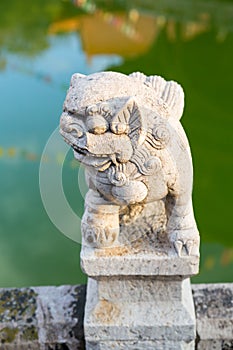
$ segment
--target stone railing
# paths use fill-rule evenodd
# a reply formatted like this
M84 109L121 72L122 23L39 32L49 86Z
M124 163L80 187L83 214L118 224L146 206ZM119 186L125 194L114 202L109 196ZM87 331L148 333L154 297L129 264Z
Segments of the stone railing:
M18 289L0 289L0 350L85 350L85 345L83 327L84 308L86 293L86 286L82 285L77 286L41 287L33 287ZM208 350L233 349L233 283L231 284L196 284L192 285L192 289L194 300L197 322L196 350Z

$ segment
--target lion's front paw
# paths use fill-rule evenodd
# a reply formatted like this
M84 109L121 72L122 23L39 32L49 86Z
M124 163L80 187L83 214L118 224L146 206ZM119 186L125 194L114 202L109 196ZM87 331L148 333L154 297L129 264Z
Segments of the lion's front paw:
M119 229L115 228L106 228L106 227L90 225L85 223L82 223L82 233L85 243L90 246L99 248L108 247L112 246L116 241L118 237L118 233Z
M169 234L169 239L177 254L180 256L186 255L191 256L189 255L199 256L199 243L200 241L199 234L196 228L195 229L179 230L174 231L170 233Z

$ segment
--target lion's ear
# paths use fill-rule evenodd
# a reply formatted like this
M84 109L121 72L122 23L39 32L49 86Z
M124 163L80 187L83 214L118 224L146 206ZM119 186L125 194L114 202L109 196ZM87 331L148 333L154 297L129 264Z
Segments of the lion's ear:
M70 85L66 98L63 105L63 112L68 111L72 113L77 113L78 109L78 103L77 105L78 96L77 98L79 87L80 82L86 78L86 76L82 74L76 73L74 74L73 74L71 78Z
M143 143L145 139L147 131L147 127L145 119L138 106L136 102L133 98L129 98L122 108L119 110L112 120L110 127L113 133L117 134L121 134L125 133L125 134L129 135L130 139L131 139L132 145L135 149L139 145Z
M167 81L161 77L159 76L149 76L146 80L145 84L151 87L153 87L156 92L157 97L158 95L158 100L167 107L168 111L168 117L171 117L179 120L181 117L183 112L184 106L184 93L182 87L177 83L173 81Z
M71 88L72 86L76 86L78 80L82 79L86 77L85 75L78 73L76 73L72 75L70 84Z

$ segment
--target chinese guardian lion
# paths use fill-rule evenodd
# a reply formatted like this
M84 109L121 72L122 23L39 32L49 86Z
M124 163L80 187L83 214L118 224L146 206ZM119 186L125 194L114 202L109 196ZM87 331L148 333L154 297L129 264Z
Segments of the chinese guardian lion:
M85 201L85 210L82 220L82 234L84 243L97 248L112 247L154 236L153 242L161 236L178 255L199 255L199 236L194 217L191 198L193 173L191 156L188 141L179 120L182 116L184 105L184 94L180 85L173 81L166 81L160 76L146 76L141 73L133 73L128 76L120 73L112 72L102 72L89 75L73 74L71 84L64 104L64 108L60 123L60 132L66 142L73 148L75 158L85 166L86 179L89 189Z

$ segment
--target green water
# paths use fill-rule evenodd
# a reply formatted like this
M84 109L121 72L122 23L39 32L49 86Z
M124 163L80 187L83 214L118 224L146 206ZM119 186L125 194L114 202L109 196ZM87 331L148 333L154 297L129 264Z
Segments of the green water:
M54 226L42 204L39 185L39 167L41 155L48 139L59 123L59 119L71 74L75 72L86 74L102 70L112 70L127 73L140 70L146 74L158 74L178 81L183 85L186 95L186 107L182 122L188 135L192 150L195 171L193 196L195 213L202 239L200 275L193 279L197 282L210 282L233 281L233 233L230 220L232 213L232 119L233 2L167 1L86 1L73 3L69 1L47 0L23 1L9 0L0 4L0 84L1 90L0 139L0 287L15 286L61 284L86 282L79 267L80 245L65 236ZM63 168L63 186L66 197L74 211L81 217L83 209L83 199L78 188L78 167L72 160L72 153L68 152ZM58 147L53 158L43 159L56 172L60 172L63 155Z

